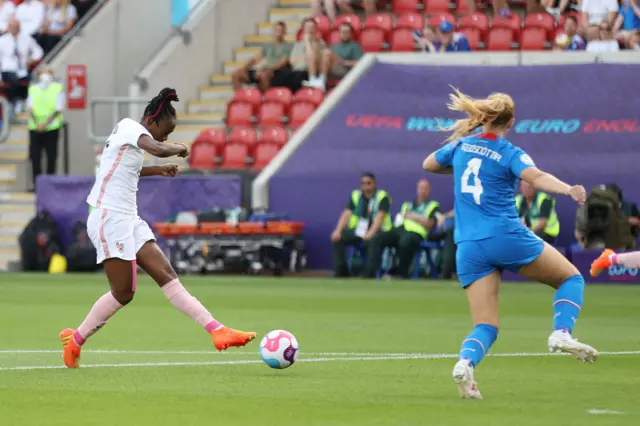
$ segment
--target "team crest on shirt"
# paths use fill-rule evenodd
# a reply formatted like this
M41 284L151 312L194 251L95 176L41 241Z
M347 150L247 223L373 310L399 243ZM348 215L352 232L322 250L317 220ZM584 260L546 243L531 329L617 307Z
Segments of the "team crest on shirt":
M527 165L534 166L535 166L535 164L531 157L527 154L522 154L520 157L521 162Z
M116 243L116 248L121 252L123 252L124 246L124 244L120 242Z

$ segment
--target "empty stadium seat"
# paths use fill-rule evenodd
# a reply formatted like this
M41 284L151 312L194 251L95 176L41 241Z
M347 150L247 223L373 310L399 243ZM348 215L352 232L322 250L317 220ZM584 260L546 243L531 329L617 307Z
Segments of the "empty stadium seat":
M334 29L329 33L325 39L325 41L327 45L332 46L341 43L341 39L340 37L339 30L338 29Z
M550 15L546 13L536 13L527 16L524 21L524 28L541 28L545 30L546 36L546 40L552 40L555 30L555 22L554 18Z
M280 145L285 145L288 141L289 135L286 129L280 126L274 126L270 127L267 127L262 130L260 137L260 143L268 143Z
M470 46L472 50L478 50L479 46L482 41L482 34L480 30L476 28L463 28L459 31L465 35Z
M293 104L291 109L289 117L289 126L295 129L301 127L308 118L312 115L316 108L312 103L304 102L301 102Z
M331 31L332 27L331 22L327 16L325 15L316 15L312 17L315 21L317 26L318 32L320 32L323 38Z
M420 0L393 0L392 5L392 13L398 14L404 12L414 12L418 10L418 5L420 2Z
M448 13L438 13L436 14L432 14L429 19L427 25L432 28L437 28L444 21L448 21L454 25L455 28L456 24L456 18L452 14Z
M247 103L252 105L254 114L258 111L259 106L262 101L262 93L258 88L254 87L243 87L235 92L234 96L232 101L236 102L240 102Z
M274 87L267 90L264 94L263 101L266 102L275 102L280 103L285 106L285 111L288 110L293 101L293 93L289 88L285 87Z
M281 145L270 143L262 143L256 147L254 157L253 168L260 169L266 167L277 154L281 147Z
M493 28L489 31L487 39L487 50L494 51L507 51L511 50L514 39L514 34L512 28Z
M367 17L364 23L364 28L378 28L382 30L385 34L385 39L388 39L393 28L393 19L391 15L386 13L377 13L367 16Z
M546 30L542 28L532 27L524 28L521 34L520 49L526 51L535 51L544 50L547 37Z
M473 14L467 15L460 18L459 22L458 27L462 30L466 28L474 28L480 30L483 41L486 36L489 29L489 17L482 13L475 13Z
M216 145L209 141L201 140L195 140L191 146L189 160L189 164L190 168L194 168L211 169L216 167L215 158L217 154L217 150Z
M258 139L255 128L242 126L243 127L234 127L228 134L227 139L228 143L233 144L244 144L250 146L256 145Z
M380 52L383 50L384 36L384 32L377 28L369 28L363 30L360 36L360 44L364 52Z
M227 126L231 127L236 126L246 126L251 125L252 121L253 111L253 105L248 103L240 102L233 102L233 101L228 104L227 109L227 114L226 118Z
M415 51L415 42L413 36L413 30L405 28L401 28L396 30L391 34L390 43L390 50L394 52L411 52Z
M208 129L203 129L196 137L195 141L199 141L213 143L215 146L220 147L226 143L226 132L224 129L210 128Z
M245 168L248 164L249 152L249 146L242 144L227 144L224 148L222 155L222 161L221 166L222 168L233 169Z
M362 21L359 15L353 14L342 14L337 17L334 22L334 28L339 28L340 24L344 22L349 23L353 27L356 39L358 38L362 28Z
M405 12L398 16L395 27L398 28L408 28L414 30L422 30L424 27L424 17L422 14L415 12Z
M491 25L491 29L498 28L507 28L512 30L512 35L515 40L519 39L521 29L522 25L522 21L519 14L514 13L511 17L505 18L502 16L494 16Z
M322 103L324 96L324 92L320 89L308 87L304 87L300 89L295 93L295 103L302 102L308 102L312 104L316 107Z
M450 9L450 0L424 0L424 9L427 14L432 14L449 13ZM464 2L467 0L458 0L458 2Z
M282 119L285 113L284 105L280 103L276 102L266 102L261 105L260 110L258 114L258 126L279 125L282 123Z
M456 8L455 10L456 14L461 15L459 16L465 15L470 13L470 11L467 0L457 0L456 3ZM476 10L479 10L480 8L477 1L476 2Z

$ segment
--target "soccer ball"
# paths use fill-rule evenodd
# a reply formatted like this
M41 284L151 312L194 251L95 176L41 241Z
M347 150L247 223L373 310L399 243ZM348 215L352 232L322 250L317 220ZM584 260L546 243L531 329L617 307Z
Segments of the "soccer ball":
M277 369L284 369L289 367L296 361L299 347L298 342L294 335L284 330L275 330L268 333L262 340L260 344L260 357L269 367Z

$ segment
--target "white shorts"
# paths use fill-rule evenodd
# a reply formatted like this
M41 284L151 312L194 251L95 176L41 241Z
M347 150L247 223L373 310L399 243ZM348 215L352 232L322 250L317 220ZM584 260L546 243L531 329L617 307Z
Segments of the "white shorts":
M97 263L100 264L105 260L111 258L119 258L125 260L131 261L136 259L136 254L146 242L156 240L154 235L147 223L138 216L117 212L110 210L96 208L89 215L87 223L87 229L89 237L97 251Z

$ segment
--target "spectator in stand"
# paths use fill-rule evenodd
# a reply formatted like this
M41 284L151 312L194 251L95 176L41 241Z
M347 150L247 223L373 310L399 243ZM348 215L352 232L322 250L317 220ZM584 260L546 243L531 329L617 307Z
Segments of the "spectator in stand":
M43 22L38 40L45 52L45 54L50 52L61 40L64 35L71 30L77 19L77 12L74 6L70 4L70 0L52 0L52 4L47 6L45 10L45 18Z
M330 21L332 22L337 18L336 10L338 9L343 13L355 13L351 3L359 3L358 1L344 0L311 0L312 10L314 15L321 15L322 13L323 6ZM363 7L367 15L372 14L377 12L376 0L362 0Z
M570 5L570 0L542 0L541 4L546 10L552 16L557 19L567 11Z
M26 33L32 36L36 36L40 31L45 15L45 5L39 0L25 0L16 7L16 18L20 23L21 27L21 31Z
M602 21L606 21L610 24L613 24L618 12L619 8L617 0L583 0L581 8L583 17L582 18L582 26L598 26Z
M640 33L638 32L632 34L632 35L629 39L626 46L627 49L630 50L640 51Z
M620 50L618 41L614 37L611 24L607 20L603 20L599 27L599 35L596 40L594 33L593 38L587 45L586 51L592 53L598 53L617 52Z
M423 52L432 53L436 51L434 44L436 41L436 35L432 28L425 26L423 30L414 30L413 36L415 43L415 47L417 52Z
M255 83L262 91L266 91L271 86L282 86L287 82L282 79L287 75L289 58L292 48L292 44L284 41L286 33L286 24L283 22L279 22L274 25L273 31L274 35L274 41L263 46L261 52L249 60L244 67L236 70L232 74L232 83L234 90L240 89L242 84L251 83Z
M314 18L307 18L302 22L303 34L303 39L293 45L290 55L289 62L291 66L291 70L287 72L283 79L286 83L285 85L295 92L305 85L313 87L322 87L323 81L319 74L321 63L326 45L322 39L318 38L317 26Z
M72 0L72 4L76 9L78 17L78 20L82 19L83 17L97 2L96 0Z
M585 39L577 33L578 25L576 18L570 15L566 17L564 27L564 33L559 35L556 39L556 46L555 50L568 51L580 51L585 50L586 46Z
M7 32L8 23L11 18L15 12L15 4L10 0L0 0L0 34Z
M495 17L499 15L508 18L512 15L507 0L494 0L492 3L493 13ZM474 14L477 10L477 0L456 0L459 1L466 1L468 6L469 12Z
M435 46L436 52L454 52L471 51L469 44L465 36L461 33L456 33L452 24L447 21L443 21L439 26Z
M327 79L332 80L340 80L350 71L364 54L360 45L352 39L354 31L350 23L345 22L340 25L339 30L340 38L341 42L333 46L329 49L324 50L321 74L316 86L325 91L325 88Z
M8 23L8 30L4 35L0 36L0 66L2 79L6 85L6 91L7 97L12 106L14 114L23 112L24 100L27 95L27 88L30 76L30 68L43 58L43 50L31 35L20 31L20 24L16 19L11 18Z
M617 17L614 23L614 34L622 36L627 42L630 38L630 37L640 29L640 9L637 4L637 0L623 0Z

